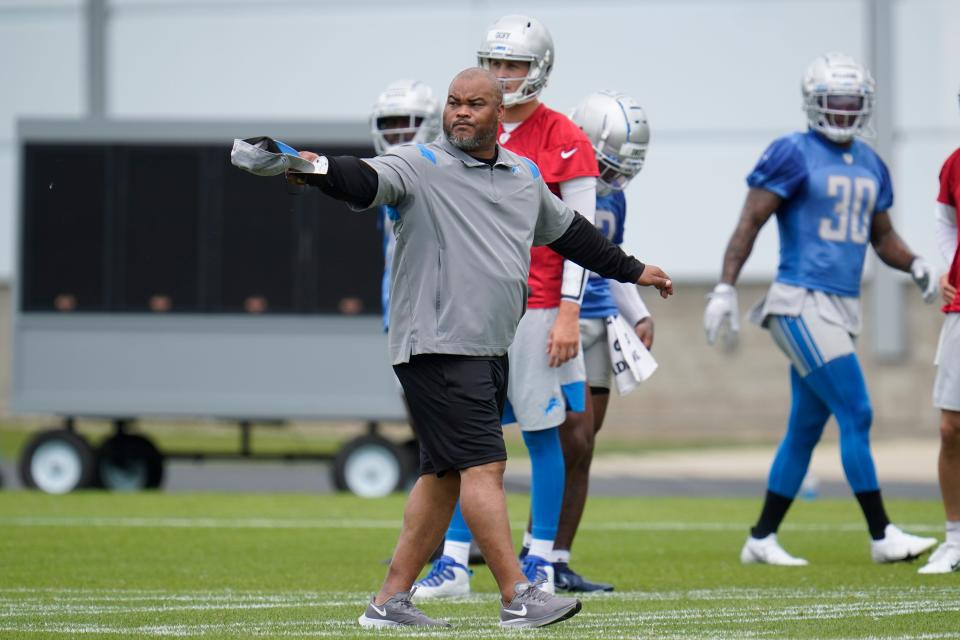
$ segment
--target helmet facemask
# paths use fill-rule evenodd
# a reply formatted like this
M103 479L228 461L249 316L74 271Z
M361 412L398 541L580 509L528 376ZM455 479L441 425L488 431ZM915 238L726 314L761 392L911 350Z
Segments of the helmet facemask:
M521 55L496 55L478 52L478 64L482 69L490 70L490 61L494 59L515 61L529 63L529 68L526 76L521 78L511 77L496 77L503 92L503 106L509 107L530 102L537 98L545 87L551 67L551 51L547 51L544 57L539 60L533 56ZM507 86L517 82L521 83L514 90L509 91Z
M871 136L874 131L868 127L873 108L875 82L866 68L850 56L840 53L826 53L815 60L807 69L801 82L803 105L810 127L832 141L841 144L849 143L856 135Z
M378 98L372 109L369 122L372 140L378 156L402 144L431 142L439 133L439 111L437 103L429 87L417 81L402 80L392 83Z
M604 190L613 191L623 191L629 183L642 169L645 159L648 144L639 144L625 141L618 150L607 147L604 139L593 147L597 156L599 173L598 182Z
M804 100L809 126L835 143L847 143L857 136L870 136L874 132L869 126L873 105L873 93L864 89L857 91L830 91L825 89L809 93Z
M591 94L581 101L570 114L570 118L584 133L592 145L598 164L598 193L605 196L614 191L623 191L629 183L643 168L650 139L650 131L645 112L634 98L618 92L603 90Z
M414 114L395 114L393 115L381 115L373 119L373 126L371 133L377 154L381 154L393 147L415 141L422 142L423 134L418 139L418 135L423 130L426 117Z

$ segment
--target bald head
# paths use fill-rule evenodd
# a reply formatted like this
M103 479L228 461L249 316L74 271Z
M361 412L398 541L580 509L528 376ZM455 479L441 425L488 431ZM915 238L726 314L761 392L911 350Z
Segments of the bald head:
M470 67L459 72L452 81L450 87L450 92L459 82L471 83L473 87L478 88L484 84L491 93L497 106L501 105L503 100L503 95L500 83L495 75L488 70L478 67Z
M477 158L487 159L496 156L496 137L499 120L503 117L503 97L500 85L496 77L490 72L481 68L473 67L462 71L451 81L443 114L443 130L446 137L451 143Z

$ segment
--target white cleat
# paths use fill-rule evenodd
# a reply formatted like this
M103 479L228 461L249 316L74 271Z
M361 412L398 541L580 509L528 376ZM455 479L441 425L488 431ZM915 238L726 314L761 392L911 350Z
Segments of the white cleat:
M945 574L960 570L960 545L953 544L945 542L938 547L931 555L926 565L917 570L919 574Z
M871 541L871 555L874 562L879 563L887 563L913 560L937 544L937 538L915 536L904 532L892 524L888 524L885 529L883 539Z
M780 546L777 540L776 534L772 533L760 539L749 536L742 549L740 559L743 564L767 564L781 566L808 566L808 561L791 555Z
M416 583L416 590L411 596L413 600L420 601L429 599L465 596L470 594L470 578L472 571L449 556L443 555L433 565L428 575Z

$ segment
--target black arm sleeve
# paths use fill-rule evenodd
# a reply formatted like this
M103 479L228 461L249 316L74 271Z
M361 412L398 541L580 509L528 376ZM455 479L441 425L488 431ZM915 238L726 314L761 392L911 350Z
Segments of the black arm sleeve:
M305 174L304 179L307 184L318 187L322 192L336 199L346 201L358 207L366 207L375 199L378 187L378 175L374 169L358 158L351 156L328 157L328 171L326 175L314 174Z
M573 221L561 237L548 245L552 249L564 257L605 278L611 278L624 283L636 283L644 269L645 265L634 257L626 254L621 248L611 242L598 231L595 226L577 212Z

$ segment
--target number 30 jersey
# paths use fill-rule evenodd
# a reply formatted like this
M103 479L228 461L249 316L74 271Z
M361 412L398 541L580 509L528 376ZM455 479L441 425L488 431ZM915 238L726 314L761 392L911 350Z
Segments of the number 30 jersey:
M890 208L893 202L892 187L887 167L870 146L856 139L848 148L838 145L812 131L780 137L768 147L747 179L748 186L772 192L785 201L776 213L780 239L780 260L776 281L791 285L848 297L859 297L862 272L873 216Z

